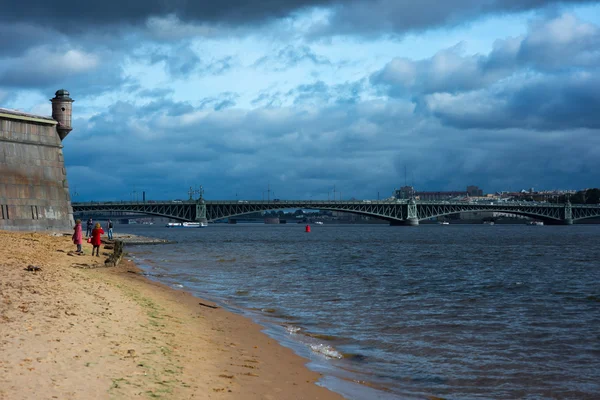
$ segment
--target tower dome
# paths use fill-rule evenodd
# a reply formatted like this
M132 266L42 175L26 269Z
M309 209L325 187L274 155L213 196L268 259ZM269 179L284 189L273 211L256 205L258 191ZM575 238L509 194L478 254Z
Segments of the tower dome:
M61 89L56 91L55 96L58 98L65 98L70 99L70 95L69 91L68 91L64 89Z

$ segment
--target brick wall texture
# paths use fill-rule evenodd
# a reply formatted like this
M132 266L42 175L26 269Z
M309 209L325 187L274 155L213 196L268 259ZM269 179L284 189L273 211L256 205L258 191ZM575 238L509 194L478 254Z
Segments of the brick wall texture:
M73 216L60 139L54 123L32 122L0 116L0 229L5 230L71 232L73 225Z

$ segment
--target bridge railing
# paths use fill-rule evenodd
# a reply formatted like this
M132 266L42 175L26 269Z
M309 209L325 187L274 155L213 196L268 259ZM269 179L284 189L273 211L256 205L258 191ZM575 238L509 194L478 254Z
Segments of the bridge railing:
M254 205L280 205L285 209L287 204L293 207L297 205L374 205L407 204L408 200L402 199L397 200L208 200L204 203L208 205L235 205L251 204ZM540 206L544 207L561 208L565 207L564 203L527 202L523 201L519 202L513 201L502 202L492 201L475 201L471 202L465 201L423 201L417 200L415 204L420 205L477 206L489 206L489 208L508 207L506 208L521 207L533 207ZM149 200L147 201L103 201L73 202L72 206L108 206L112 205L116 206L121 205L159 205L196 204L197 200ZM579 208L599 208L600 205L578 204L572 204L572 207Z
M196 201L192 200L181 201L165 200L163 201L151 200L149 201L100 201L78 202L72 202L72 205L81 206L109 205L147 205L158 204L162 205L167 204L196 204Z

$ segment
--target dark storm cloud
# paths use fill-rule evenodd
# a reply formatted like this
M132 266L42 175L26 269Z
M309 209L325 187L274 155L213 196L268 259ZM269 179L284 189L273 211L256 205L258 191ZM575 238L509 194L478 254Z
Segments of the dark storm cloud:
M93 3L71 0L55 2L27 0L20 2L0 1L0 100L12 89L25 87L51 93L65 85L84 108L84 97L113 90L114 94L89 103L86 114L94 117L77 119L63 149L71 185L83 194L78 200L126 199L133 186L155 192L148 198L182 198L190 185L204 184L209 198L259 198L269 182L280 198L324 198L333 184L348 197L371 198L380 190L387 195L402 183L403 167L408 164L420 189L462 189L471 182L491 191L520 187L580 187L592 185L600 168L598 127L599 87L597 27L561 18L532 25L526 36L499 40L489 55L465 56L458 46L421 61L398 58L370 78L386 96L374 100L366 78L336 86L319 81L319 75L289 91L275 85L258 93L249 110L236 107L248 94L226 93L182 103L168 88L148 89L123 72L123 65L133 64L132 72L153 63L162 63L171 77L220 74L238 65L235 56L211 60L210 55L194 51L190 38L227 33L243 25L236 35L260 32L258 26L271 19L288 16L307 7L325 6L329 21L310 30L313 35L402 33L463 24L481 17L576 2L568 1L499 0L415 1L402 0L210 1L159 0ZM332 63L309 46L281 46L257 65L268 70L293 66L334 69ZM273 36L293 24L284 23L266 26ZM24 35L20 45L10 39Z
M54 28L62 32L82 32L92 27L113 27L123 25L143 25L149 18L173 15L183 21L234 25L259 22L274 18L285 17L296 11L314 7L332 7L333 13L328 25L315 27L315 33L400 32L420 30L443 25L456 25L488 14L525 11L550 5L593 3L594 0L459 0L450 1L426 0L417 1L411 0L289 0L283 1L261 0L225 0L221 1L203 0L132 0L125 3L115 0L95 1L66 0L51 2L44 0L29 0L17 1L2 0L0 6L0 21L23 21Z
M395 161L395 167L399 173L407 165L417 187L437 188L435 190L448 190L465 189L466 184L475 184L490 192L501 190L518 190L533 187L537 189L578 188L596 185L598 162L591 147L600 144L600 140L594 131L586 130L565 131L549 137L545 134L533 134L525 130L517 129L506 131L500 136L497 132L483 132L475 130L466 132L432 127L428 132L433 132L438 139L428 147L435 156L416 149L413 153L407 152L397 157Z
M473 20L479 17L496 14L519 12L551 6L566 4L572 4L597 3L597 0L490 0L486 1L476 0L455 0L451 1L425 0L416 1L412 0L352 0L337 2L330 20L324 24L314 26L312 34L316 35L365 33L370 34L414 32L441 26L456 26Z
M519 80L510 85L457 95L443 94L428 95L425 100L427 109L435 116L448 125L463 129L496 129L521 128L552 131L579 128L600 129L600 115L597 111L600 107L600 70L594 70L587 73L562 74L557 76L545 76Z
M527 188L581 187L593 185L600 162L595 150L600 144L600 137L589 129L565 130L551 134L514 127L501 132L494 130L459 130L413 113L410 103L396 100L379 100L347 105L332 104L324 106L245 110L190 107L182 115L179 102L167 102L161 107L148 107L139 113L135 104L120 102L101 113L87 124L79 123L66 141L64 150L71 186L86 187L86 199L126 199L134 184L141 191L141 182L155 192L152 198L181 198L190 185L204 184L208 198L249 198L259 199L268 182L279 198L326 198L334 184L345 197L374 198L379 190L383 197L390 195L393 188L402 185L404 164L408 166L418 188L425 190L460 189L473 182L488 190ZM107 177L91 186L85 183L99 169ZM104 168L110 159L111 169Z
M2 57L13 56L18 56L24 53L30 48L41 43L50 44L54 45L67 42L66 36L48 28L33 24L6 22L0 24L0 53Z
M296 108L244 110L197 107L182 115L172 116L181 104L166 102L161 107L147 106L141 111L131 103L119 102L92 118L89 124L79 123L77 135L71 135L69 144L65 150L70 179L74 185L87 174L87 169L103 168L103 154L109 154L115 165L108 173L107 185L129 187L142 170L144 175L155 174L156 185L160 182L173 193L180 187L186 188L185 179L200 179L212 188L214 197L229 195L224 189L239 187L242 193L271 176L273 183L281 181L279 188L290 193L297 186L314 178L306 168L299 168L297 160L305 160L308 166L316 162L333 149L337 152L353 151L353 158L332 156L336 162L321 175L323 181L340 179L346 171L357 169L358 160L366 162L374 149L364 149L363 144L368 142L372 132L362 132L362 120L369 120L394 107L382 104L376 107L363 106L348 110L335 106L322 111ZM108 192L104 182L98 182L95 197ZM272 165L279 165L277 171L272 169ZM369 179L361 177L361 182Z
M66 0L51 2L44 0L26 0L15 2L7 0L1 0L0 20L11 21L17 20L34 22L43 25L47 25L66 32L75 32L83 30L90 26L136 25L144 23L148 18L172 14L185 21L240 23L259 21L267 19L287 16L289 13L305 7L329 5L333 0L287 0L283 1L261 0L224 0L220 1L204 0L191 1L187 0L132 0L124 2L119 0L90 1Z
M182 40L204 34L204 24L208 24L207 35L223 26L233 27L248 23L248 27L313 6L332 7L330 33L340 33L353 26L353 33L369 32L369 28L378 32L424 29L495 12L509 12L561 3L553 0L525 2L492 0L484 3L466 0L436 4L433 14L427 4L399 0L394 2L357 0L250 1L228 0L223 2L195 1L166 1L160 0L117 2L110 0L102 2L26 0L19 2L0 1L0 88L39 88L45 91L56 85L71 87L84 95L94 95L126 83L133 84L133 78L122 76L122 64L133 54L151 62L163 62L168 73L175 78L185 78L193 74L216 75L226 72L237 65L237 60L230 56L214 60L207 59L196 53ZM330 61L307 46L286 46L258 61L257 65L272 69L281 70L307 62L318 66L329 65ZM456 84L477 84L477 78L484 83L504 73L499 63L508 61L502 57L495 59L491 55L487 65L477 65L480 76L470 81L465 77L452 76ZM521 53L512 56L525 60L533 54L539 59L546 56L548 66L552 66L551 58L558 59L557 53L547 51L538 43L523 42ZM169 50L165 45L160 52L142 54L148 43L150 49L160 35L162 44L177 41L177 45ZM56 65L56 60L69 53L79 52L87 57L75 57ZM581 63L593 63L594 59L583 54L580 58ZM568 50L560 54L561 59L571 59ZM406 15L410 15L411 24L403 20ZM378 83L386 83L387 78L383 75ZM35 62L43 57L44 63ZM157 37L156 29L162 32Z

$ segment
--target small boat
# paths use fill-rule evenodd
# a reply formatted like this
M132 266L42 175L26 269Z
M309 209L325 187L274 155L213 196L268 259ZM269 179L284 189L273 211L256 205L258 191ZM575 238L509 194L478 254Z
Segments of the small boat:
M484 221L483 224L490 225L494 225L494 221Z
M182 228L180 227L187 228L203 228L208 226L208 222L202 221L204 222L193 222L173 223L168 223L167 222L166 227L171 228Z
M442 222L438 222L438 224L443 225L449 225L449 222L445 221L440 221Z
M544 225L543 221L528 221L529 222L526 224L530 225L538 226L542 226Z
M325 224L321 221L315 221L314 224L318 225L322 225Z

